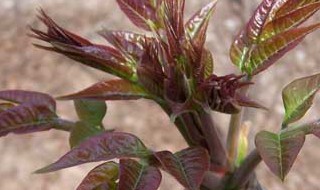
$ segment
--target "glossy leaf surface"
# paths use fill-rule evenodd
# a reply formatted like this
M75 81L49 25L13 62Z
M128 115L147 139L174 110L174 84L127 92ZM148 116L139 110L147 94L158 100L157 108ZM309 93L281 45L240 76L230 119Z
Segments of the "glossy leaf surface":
M255 143L258 150L262 158L271 171L282 180L283 180L288 173L295 161L304 143L305 139L305 134L302 132L293 131L279 134L275 134L267 131L262 131L256 135Z
M150 153L139 139L131 134L118 132L107 132L90 138L71 150L62 157L57 161L50 165L35 172L38 173L42 173L51 172L70 167L90 162L95 162L108 160L117 158L136 157L144 157L149 155Z
M251 75L254 75L266 69L281 58L286 53L295 47L303 40L305 36L312 32L316 30L320 27L320 24L316 24L307 27L294 29L289 30L279 34L252 49L250 59L246 62L244 67L247 73Z
M190 38L192 45L196 47L197 50L202 49L203 46L206 39L206 34L209 22L210 19L216 5L217 1L212 1L197 12L189 19L185 26L186 30L186 36Z
M22 134L35 132L49 130L55 126L55 120L57 117L55 113L45 106L25 103L21 105L8 109L0 113L0 136L4 136L10 133Z
M28 103L32 104L43 105L54 111L56 110L56 103L54 99L50 96L46 94L38 92L29 91L19 90L7 90L5 91L0 91L0 100L3 100L19 104Z
M142 164L134 160L128 159L121 159L120 162L120 174L119 185L118 190L157 190L160 184L162 177L160 171L160 170L155 167Z
M303 40L306 35L318 29L320 24L316 24L305 27L296 28L303 23L315 13L319 10L319 2L313 1L279 0L281 1L271 0L263 0L262 2L244 29L238 35L232 45L230 51L230 57L233 63L241 69L241 71L246 73L249 75L255 75L263 71L272 65L282 57L282 56L295 47Z
M319 0L280 0L282 1L281 5L282 4L276 12L276 17L280 17L285 15L305 6L309 5L318 1Z
M206 150L202 148L189 148L184 150L183 150L174 154L168 151L156 152L154 154L161 164L161 166L165 171L169 173L174 177L186 188L192 190L198 190L201 183L203 179L205 173L209 168L209 156Z
M76 190L91 190L104 186L109 190L115 190L116 184L116 180L118 179L119 171L119 167L117 163L113 162L106 162L94 168L94 169L90 171L77 188Z
M246 61L250 56L249 57L249 52L250 52L253 44L257 44L259 40L260 34L262 33L264 24L266 23L270 13L272 9L275 2L275 0L263 0L256 10L251 18L247 24L235 39L231 47L230 52L230 57L233 63L238 66L241 70L241 71L245 71L246 69L245 65L244 65Z
M9 101L7 102L1 103L0 122L0 136L4 136L10 133L22 134L35 132L40 131L48 130L52 128L57 124L58 118L55 112L56 106L55 100L50 96L46 94L37 92L18 90L9 90L5 91L0 91L0 100Z
M62 99L66 100L75 99L84 99L105 100L133 100L141 98L145 98L149 96L142 88L136 85L124 80L110 80L106 81L100 82L84 90L77 93L61 97L59 98Z
M317 75L314 75L298 79L294 81L285 87L282 93L282 96L285 109L285 117L283 122L285 125L296 121L303 117L312 105L315 94L319 91L320 87L320 74L315 74Z
M267 20L275 2L277 1L275 0L263 0L261 4L258 7L248 23L245 30L245 35L247 42L247 44L251 44L256 43L259 39L262 32L264 26Z
M115 47L117 48L124 54L132 56L137 59L139 58L144 51L144 48L147 42L147 41L152 40L144 35L131 32L121 31L115 31L105 30L101 32L100 31L101 37L102 36L110 43Z
M160 4L161 1L155 2L157 1L149 0L117 0L117 2L120 8L135 25L146 30L152 30L152 27L155 27L159 25L157 19L157 15L156 6Z
M290 12L289 12L285 15L275 19L267 23L263 30L263 31L261 35L261 41L265 41L267 39L280 33L296 27L303 23L320 9L320 2L316 2L318 3L311 4L300 8L294 11Z

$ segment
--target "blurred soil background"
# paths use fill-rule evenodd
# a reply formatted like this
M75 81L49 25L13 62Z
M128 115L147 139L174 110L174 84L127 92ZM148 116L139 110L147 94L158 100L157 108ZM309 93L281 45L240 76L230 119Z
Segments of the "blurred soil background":
M62 56L36 49L32 45L35 40L28 37L28 25L38 28L44 28L36 18L37 9L41 7L60 24L66 28L94 41L104 43L103 39L96 33L104 28L110 29L139 30L131 24L119 10L114 0L24 0L0 0L0 89L22 89L39 91L49 93L55 96L66 94L80 90L98 81L111 78L109 75L80 65ZM75 188L90 169L98 164L89 164L44 175L31 174L34 170L53 162L68 150L68 136L65 132L51 131L21 136L9 135L0 139L0 190L7 190L70 190ZM281 94L281 89L293 79L320 71L320 32L311 35L299 46L267 71L257 77L255 81L256 85L252 88L251 93L259 101L269 108L269 112L250 110L246 113L246 118L252 118L252 137L258 130L267 129L273 131L279 130L283 113ZM148 146L158 150L168 149L174 152L187 146L177 131L157 105L145 100L125 102L108 102L108 113L104 122L107 127L122 131L131 132L142 138ZM222 0L219 4L210 25L208 36L207 45L213 52L215 56L215 72L220 75L236 71L234 66L230 62L228 56L228 50L233 38L257 5L258 0ZM320 141L311 136L306 139L305 145L286 180L283 184L271 174L263 163L258 168L258 177L265 188L269 190L320 190ZM71 102L59 102L58 107L60 115L65 118L72 119L76 118ZM186 18L193 12L206 4L210 0L187 0ZM181 190L174 179L165 177L162 183L161 190ZM320 102L318 98L314 107L308 114L305 120L314 120L320 117ZM221 126L222 130L225 134L229 116L222 114L214 114L214 118ZM319 21L319 13L312 21Z

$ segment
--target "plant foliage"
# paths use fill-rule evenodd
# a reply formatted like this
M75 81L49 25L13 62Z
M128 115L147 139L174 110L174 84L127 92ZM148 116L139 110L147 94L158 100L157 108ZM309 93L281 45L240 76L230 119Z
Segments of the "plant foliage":
M31 36L45 43L35 44L36 47L61 54L84 65L112 74L117 78L96 83L81 91L59 97L58 100L73 100L79 121L66 121L56 114L56 102L51 96L43 93L18 90L10 90L0 91L0 137L11 133L22 134L53 129L62 130L70 132L69 142L72 149L55 162L35 172L47 173L91 162L104 162L89 172L77 189L82 190L106 189L111 190L158 190L162 177L160 169L172 175L184 188L192 190L234 189L247 188L254 179L254 168L262 159L276 176L284 180L295 161L307 135L312 134L320 137L320 121L296 125L291 124L302 118L310 108L320 87L320 74L297 79L285 87L282 93L285 113L281 130L277 133L262 131L257 134L255 140L257 150L248 155L248 131L242 127L241 114L243 107L248 107L262 109L266 108L248 97L246 93L252 84L251 79L256 75L267 69L300 43L308 35L320 28L320 23L303 24L320 9L320 0L262 0L250 19L235 38L230 49L230 57L233 64L239 68L240 74L232 73L221 76L214 74L214 56L206 46L207 28L217 4L216 0L211 1L192 15L189 19L185 20L184 9L186 5L185 0L116 0L122 11L134 25L148 33L141 33L113 30L104 30L99 33L110 45L96 44L65 29L59 25L41 9L37 17L47 27L46 31L31 28ZM102 122L107 111L106 101L119 100L135 100L142 98L156 102L172 120L190 147L174 153L166 150L156 151L149 148L135 135L113 130L106 130ZM227 143L236 142L227 152L216 127L210 116L210 111L232 114L229 132L232 139ZM237 154L232 154L233 149L238 150Z

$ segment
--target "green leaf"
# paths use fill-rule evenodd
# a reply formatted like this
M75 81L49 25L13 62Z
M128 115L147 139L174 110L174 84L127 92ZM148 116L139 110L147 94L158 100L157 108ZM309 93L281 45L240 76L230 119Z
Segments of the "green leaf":
M202 54L201 65L203 65L204 69L204 77L207 78L211 75L213 74L214 68L214 62L212 54L209 50L205 49L204 50Z
M262 158L271 171L282 180L284 180L286 175L287 175L295 161L304 143L305 139L305 135L303 132L295 131L291 131L283 133L277 134L265 131L262 131L256 135L255 143L258 150Z
M285 117L283 123L285 125L292 123L298 120L304 116L311 106L316 93L319 91L320 87L320 74L316 74L314 75L298 79L294 81L285 87L282 93L282 96L285 109Z
M118 178L119 172L119 167L117 163L113 162L106 162L96 167L92 170L90 171L77 188L76 190L92 190L96 188L98 188L102 186L106 186L108 190L115 190L116 182Z
M70 147L73 148L77 146L87 139L93 136L100 134L100 133L104 131L99 127L92 125L86 122L80 122L77 122L73 128L70 134L69 141Z
M128 159L121 159L120 162L120 176L118 190L157 190L160 184L161 180L161 172L155 167L144 164L140 164L140 163L134 160Z
M78 165L91 162L105 161L117 158L126 158L130 157L139 158L144 158L150 156L150 152L141 141L135 136L127 133L115 132L105 132L105 133L92 137L86 140L77 146L72 149L62 157L58 160L52 164L48 166L36 171L35 173L47 173Z
M81 121L84 121L89 123L94 126L101 126L102 121L107 111L107 106L105 102L104 101L90 100L84 100L78 99L80 100L74 100L74 104L76 109L77 114Z
M103 100L134 100L142 98L149 98L149 95L144 89L137 85L125 80L119 80L115 79L117 80L110 80L97 83L92 86L77 93L60 97L59 98L59 99L64 100L84 99Z
M203 179L205 172L209 170L209 163L210 159L207 151L203 148L188 148L174 154L168 151L158 152L154 153L155 156L161 164L161 166L165 171L169 173L174 177L186 188L192 190L198 190Z

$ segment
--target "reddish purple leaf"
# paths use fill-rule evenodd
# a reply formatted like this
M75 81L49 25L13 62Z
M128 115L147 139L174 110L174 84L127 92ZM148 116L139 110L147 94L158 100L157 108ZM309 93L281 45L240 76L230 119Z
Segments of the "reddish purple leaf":
M269 67L278 60L286 53L295 47L303 40L305 36L312 32L316 30L320 27L320 23L306 27L294 29L289 30L279 34L259 45L258 45L252 50L250 58L245 64L246 72L252 75L255 75Z
M293 11L302 7L309 5L318 1L319 0L282 0L281 5L277 10L276 13L276 17L280 17L291 13Z
M300 25L317 12L320 8L320 2L310 4L306 6L302 7L283 16L277 18L267 23L263 30L262 34L261 35L261 41L265 41L271 37L276 35L280 33L299 26Z
M181 39L183 38L185 33L184 26L184 22L183 18L184 16L184 12L185 0L163 0L163 2L161 6L161 16L163 20L164 26L165 28L168 47L167 52L171 57L172 58L178 57L182 55Z
M121 31L113 31L105 30L102 32L100 32L101 36L102 36L111 44L122 52L122 53L126 55L133 56L133 58L137 59L141 56L144 51L144 48L147 42L148 41L152 40L144 35L131 32Z
M89 41L64 29L61 27L56 23L42 10L40 10L38 17L48 28L48 29L47 33L36 30L32 28L30 30L34 32L33 36L41 40L49 42L54 41L58 41L63 42L67 44L78 46L83 46L92 45Z
M273 6L276 1L277 0L263 0L262 2L256 10L252 17L251 18L245 30L246 32L247 44L249 45L258 41L263 28L268 18Z
M247 59L249 55L248 55L252 45L258 43L261 34L264 26L268 19L275 2L275 0L263 0L246 26L239 34L234 41L231 47L230 52L230 57L232 62L239 67L242 71L245 69L243 64Z
M50 96L46 94L38 92L27 91L19 90L8 90L4 91L0 91L0 99L15 103L21 104L26 103L42 105L46 106L53 111L57 110L56 109L56 104L54 99Z
M55 121L57 118L56 114L50 109L44 105L28 103L24 103L24 104L7 109L0 113L0 137L6 135L10 133L22 134L35 132L49 130L55 126Z
M118 190L157 190L160 184L162 178L161 176L161 172L155 167L142 164L134 160L128 159L121 159L120 162L120 178L119 183Z
M262 158L272 172L282 180L283 180L290 170L296 159L304 143L305 139L305 133L298 131L292 131L286 132L279 134L275 134L267 131L263 131L258 133L256 137L255 142L257 148Z
M164 11L162 16L163 16L164 21L166 24L167 36L169 32L171 35L175 35L175 39L176 37L177 39L183 36L184 32L184 22L183 20L184 14L185 0L163 0L162 8L163 10L161 11ZM167 40L170 42L171 42L169 39Z
M115 132L106 132L104 133L93 137L83 142L76 147L72 149L66 154L57 161L50 165L41 169L36 171L36 173L44 173L51 172L70 167L86 163L93 162L104 161L117 158L137 157L139 158L148 156L151 153L146 148L144 144L135 136L127 133Z
M207 152L204 148L189 148L174 154L170 153L172 152L166 151L158 152L154 153L155 157L159 160L163 169L169 173L174 177L186 188L192 190L198 190L203 179L205 173L209 168L209 162L210 158Z
M204 43L206 39L206 34L209 22L210 19L215 7L217 3L217 1L216 0L211 2L207 5L202 8L193 15L188 21L185 25L187 38L190 38L191 42L197 51L201 50L203 47Z
M157 2L154 4L155 1L151 0L117 0L117 2L122 11L123 11L132 22L134 24L137 26L146 30L152 30L154 26L155 28L159 27L159 23L157 19L157 7L161 2L161 0Z
M38 47L47 50L56 52L64 55L72 59L94 68L113 74L122 78L130 79L133 71L132 70L125 59L118 50L107 46L100 45L94 44L85 39L74 34L64 29L58 25L48 16L42 11L39 19L48 27L48 31L44 32L31 28L32 33L33 32L32 36L43 41L50 43L53 47L48 47L40 45L35 45Z
M110 80L106 81L100 82L84 90L77 93L60 97L59 99L67 100L74 99L85 99L106 100L133 100L141 98L148 98L149 94L142 89L141 87L127 81L123 80Z
M150 92L156 95L161 96L163 95L163 86L165 75L163 71L162 65L159 59L159 54L158 42L154 41L152 42L154 43L147 44L149 45L145 47L145 51L140 58L137 67L138 80L144 87L146 89Z
M117 178L118 180L119 170L118 172L119 167L117 163L113 162L108 162L100 165L96 167L87 174L87 175L81 183L77 188L77 190L92 190L103 185L111 189L111 187L115 186L116 182Z

